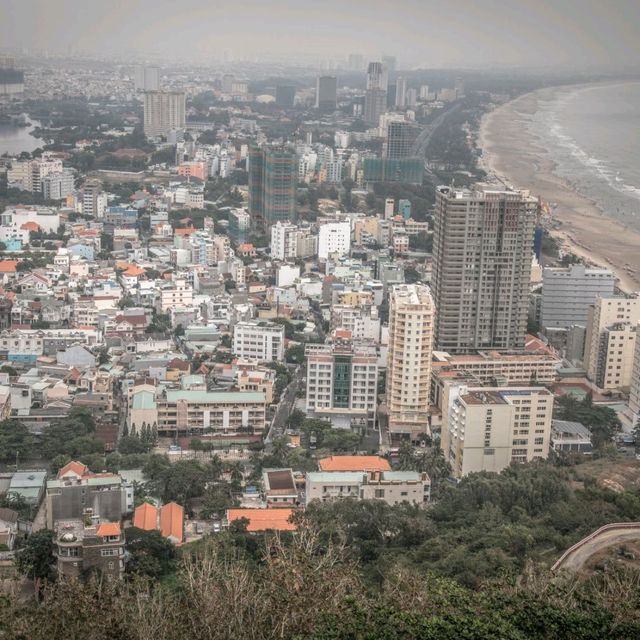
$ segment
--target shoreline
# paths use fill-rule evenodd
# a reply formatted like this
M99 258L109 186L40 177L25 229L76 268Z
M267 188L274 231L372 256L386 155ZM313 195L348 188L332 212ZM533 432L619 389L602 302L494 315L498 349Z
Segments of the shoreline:
M478 164L487 172L490 180L529 191L535 196L540 196L544 202L556 204L552 214L553 225L548 226L549 233L560 241L563 248L596 265L612 269L617 276L619 288L627 293L640 290L640 233L628 228L613 218L606 215L594 201L576 192L572 186L554 173L556 165L535 135L528 130L528 121L537 110L539 101L553 98L558 91L570 89L580 90L602 85L622 84L619 81L576 85L565 85L540 89L520 96L483 115L476 142L483 152Z

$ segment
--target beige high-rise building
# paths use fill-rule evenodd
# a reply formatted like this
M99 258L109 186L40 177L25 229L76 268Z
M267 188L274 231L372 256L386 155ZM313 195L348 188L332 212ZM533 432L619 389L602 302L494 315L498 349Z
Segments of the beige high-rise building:
M436 192L433 252L433 293L437 311L436 326L436 344L438 349L455 355L489 349L519 351L523 350L526 330L534 231L539 203L526 192L490 190L478 185L472 190L440 186Z
M633 364L631 377L627 415L632 425L635 426L640 418L640 340L636 339Z
M433 343L433 332L435 309L430 290L427 286L418 284L395 285L391 290L389 305L389 339L386 387L386 400L389 422L389 430L392 437L408 437L415 439L418 435L429 431L428 420L430 396L431 363Z
M553 404L553 394L543 387L513 388L470 388L462 385L456 394L450 392L446 419L443 425L443 436L441 444L445 458L450 462L455 477L459 478L470 473L483 471L500 472L513 462L521 463L547 458L549 450Z
M144 132L146 136L154 137L161 136L167 136L170 131L185 128L185 96L184 92L176 91L146 91L144 94Z
M626 389L631 383L637 326L640 321L640 297L599 297L589 309L585 342L584 367L590 380L603 390Z

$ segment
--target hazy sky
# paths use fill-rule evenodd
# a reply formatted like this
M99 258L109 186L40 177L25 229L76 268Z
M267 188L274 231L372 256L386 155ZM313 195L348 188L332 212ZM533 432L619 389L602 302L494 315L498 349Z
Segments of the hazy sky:
M327 59L343 57L352 52L374 57L383 54L396 55L400 60L431 67L446 65L475 66L484 64L541 65L637 64L640 57L640 0L233 0L13 0L0 0L0 46L38 48L64 52L71 48L99 53L123 52L161 53L195 61L230 50L236 60L265 52L277 55L303 52Z

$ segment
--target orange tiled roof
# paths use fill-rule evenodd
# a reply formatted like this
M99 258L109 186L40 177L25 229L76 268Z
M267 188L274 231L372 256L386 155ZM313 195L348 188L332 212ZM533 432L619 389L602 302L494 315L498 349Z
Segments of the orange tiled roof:
M59 478L63 477L66 473L71 472L79 476L85 476L88 472L88 467L82 463L78 461L71 461L61 468L58 472L57 477Z
M389 462L385 459L378 456L330 456L319 461L319 467L321 471L382 471L387 471L391 470Z
M12 260L0 260L0 273L14 273L18 270L16 268L19 261Z
M144 274L145 270L142 268L135 265L130 265L123 273L123 275L128 276L139 276Z
M112 523L108 522L106 523L102 523L97 527L96 532L97 536L100 537L119 536L121 533L121 528L119 523Z
M37 223L29 221L21 225L21 229L31 231L36 232L40 231L41 227Z
M279 531L292 531L296 529L295 525L288 521L295 510L291 508L265 509L227 509L227 519L229 523L244 518L248 519L247 531L252 532L257 532L270 530Z
M147 531L155 530L157 527L157 518L158 512L157 507L147 502L145 502L137 507L134 512L133 526L140 529Z
M163 537L170 538L179 543L183 541L184 537L184 508L173 501L162 506L160 510L160 532Z
M191 227L188 227L184 228L176 228L174 231L174 235L183 236L189 235L193 234L196 230L195 228Z

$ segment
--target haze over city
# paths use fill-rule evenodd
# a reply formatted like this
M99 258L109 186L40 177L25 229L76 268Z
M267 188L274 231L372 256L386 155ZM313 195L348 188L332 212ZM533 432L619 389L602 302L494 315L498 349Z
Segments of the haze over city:
M636 28L640 20L640 5L633 0L568 0L560 2L530 0L510 2L503 0L400 0L391 3L378 0L329 0L322 2L287 0L206 3L198 0L117 0L109 2L85 2L81 0L1 0L0 46L61 53L80 52L98 56L135 54L196 63L230 52L237 61L264 55L268 58L297 55L306 60L312 55L321 60L337 60L356 50L370 56L392 53L409 67L509 65L582 67L592 65L636 64L639 48Z

